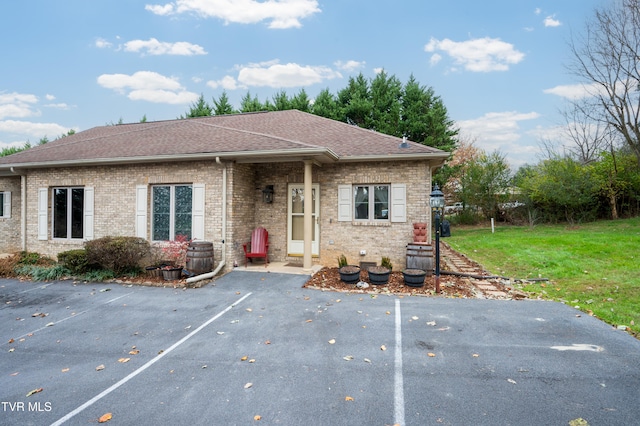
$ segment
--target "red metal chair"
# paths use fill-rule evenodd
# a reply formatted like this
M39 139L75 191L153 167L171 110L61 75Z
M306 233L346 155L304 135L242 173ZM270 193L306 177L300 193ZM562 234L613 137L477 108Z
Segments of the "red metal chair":
M266 229L262 227L258 227L251 233L251 242L243 245L245 256L245 266L246 268L250 258L265 258L265 268L269 262L268 259L268 250L269 246L268 237L268 233Z

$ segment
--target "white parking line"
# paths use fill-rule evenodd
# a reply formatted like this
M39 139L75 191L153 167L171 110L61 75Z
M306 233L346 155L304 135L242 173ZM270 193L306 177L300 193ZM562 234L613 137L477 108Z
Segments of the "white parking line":
M66 317L60 320L50 323L53 325L58 324L62 322L79 316L90 311L92 309L88 309L82 311ZM29 332L17 337L17 339L32 335L49 327L48 325L35 330ZM127 293L127 294L114 298L97 306L105 305L122 298L123 298L133 293Z
M77 408L50 425L55 426L62 424L123 385L136 376L144 371L152 365L181 345L196 334L250 296L252 293L250 292L201 325L190 333L175 343L170 347L128 375L107 389L86 402Z
M400 300L396 298L395 303L395 368L394 391L394 423L397 425L405 425L405 411L403 377L402 341L401 318Z

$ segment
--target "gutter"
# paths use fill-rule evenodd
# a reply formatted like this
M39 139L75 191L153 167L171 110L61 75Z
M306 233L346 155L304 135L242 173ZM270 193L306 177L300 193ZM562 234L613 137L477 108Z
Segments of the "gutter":
M226 264L226 239L227 217L227 167L220 161L220 157L216 157L216 164L223 165L222 190L222 248L221 261L215 269L214 271L188 278L186 281L188 284L207 279L210 279L216 276Z

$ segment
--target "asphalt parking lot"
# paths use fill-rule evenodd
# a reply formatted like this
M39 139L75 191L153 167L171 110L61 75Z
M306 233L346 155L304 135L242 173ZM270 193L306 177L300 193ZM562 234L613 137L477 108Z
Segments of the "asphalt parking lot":
M0 314L2 349L0 356L0 425L96 424L101 416L111 412L109 424L308 425L566 425L580 417L592 425L636 425L640 416L640 340L560 303L533 301L465 300L439 298L353 295L302 289L305 276L235 271L202 288L189 290L120 285L112 283L89 284L65 282L37 283L0 280Z

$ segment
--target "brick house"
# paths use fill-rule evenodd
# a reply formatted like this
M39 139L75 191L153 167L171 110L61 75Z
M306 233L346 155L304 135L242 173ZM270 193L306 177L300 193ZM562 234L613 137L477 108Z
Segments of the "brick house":
M95 127L0 159L0 253L24 250L54 256L59 252L82 247L85 240L112 235L139 236L152 242L173 239L178 233L213 243L215 265L224 260L223 270L228 271L235 262L244 263L242 244L249 241L251 232L256 226L263 226L269 231L270 261L299 261L309 270L313 264L335 266L339 255L344 254L352 264L361 261L380 262L381 256L389 256L397 270L405 266L406 244L412 241L413 222L430 222L429 196L432 172L443 164L449 154L441 150L294 110ZM265 192L271 193L272 202L265 202Z

